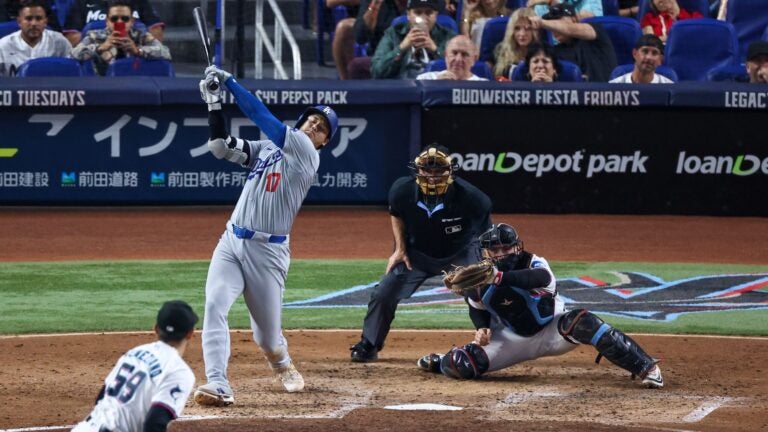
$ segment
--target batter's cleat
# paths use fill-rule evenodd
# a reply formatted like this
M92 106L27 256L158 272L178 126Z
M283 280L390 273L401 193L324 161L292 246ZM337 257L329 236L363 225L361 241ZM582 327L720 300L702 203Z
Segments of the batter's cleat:
M440 364L441 360L441 356L435 353L431 353L420 358L417 362L417 366L422 370L428 372L437 373L441 373Z
M351 352L351 362L373 362L378 359L377 350L375 347L365 341L361 341L355 345L350 348Z
M642 382L646 387L651 388L662 388L664 384L662 375L660 369L658 365L654 365L647 373Z
M302 376L291 362L288 366L274 370L275 376L275 380L280 382L287 392L298 392L304 389L304 380Z
M230 385L223 383L217 383L213 382L198 387L194 394L194 400L198 405L205 406L214 406L219 407L228 406L234 404L234 397Z

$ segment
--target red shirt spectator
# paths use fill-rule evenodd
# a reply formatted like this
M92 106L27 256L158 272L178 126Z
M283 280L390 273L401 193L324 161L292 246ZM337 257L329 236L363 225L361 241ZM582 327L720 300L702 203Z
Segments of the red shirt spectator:
M652 0L650 4L650 11L645 14L641 20L641 25L644 34L653 34L659 37L662 41L666 43L668 33L673 24L677 21L694 18L702 18L703 16L699 11L691 12L680 8L676 0Z

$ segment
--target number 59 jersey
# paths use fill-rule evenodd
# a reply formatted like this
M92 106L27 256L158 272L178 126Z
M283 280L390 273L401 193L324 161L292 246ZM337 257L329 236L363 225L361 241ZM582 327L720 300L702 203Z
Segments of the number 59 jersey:
M156 404L165 408L176 418L180 416L195 383L194 374L175 348L161 341L151 343L135 347L124 354L106 378L103 397L99 400L88 418L76 427L73 431L106 429L114 431L141 431L150 408Z

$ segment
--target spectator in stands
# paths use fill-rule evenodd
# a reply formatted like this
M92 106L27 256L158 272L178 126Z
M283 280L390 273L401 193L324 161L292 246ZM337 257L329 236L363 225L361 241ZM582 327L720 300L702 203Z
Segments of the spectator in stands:
M339 77L342 80L348 79L347 66L354 57L354 29L356 18L346 18L339 21L335 27L332 45L332 53ZM360 0L326 0L326 7L330 9L340 6L346 6L349 14L353 16L357 15L360 4Z
M81 29L87 24L93 21L106 21L108 9L114 2L114 0L74 0L67 20L72 23L71 25ZM147 28L154 38L162 42L164 38L164 30L165 24L158 16L153 6L151 5L150 0L126 0L131 9L134 20L142 22Z
M635 19L638 13L639 9L638 0L618 0L619 14L620 16L625 17L631 18Z
M550 7L550 12L542 17L536 16L529 18L535 30L544 29L552 32L553 36L558 43L555 47L555 52L560 59L576 63L584 74L584 79L593 82L607 82L611 72L618 65L611 40L607 33L599 24L591 23L580 23L574 7L569 4L558 4Z
M72 56L81 61L93 60L95 69L98 74L104 75L109 64L116 59L128 57L171 60L171 56L167 47L151 34L133 27L134 20L129 0L116 0L110 5L105 29L89 31L81 43L72 50ZM118 22L124 23L124 32L114 30Z
M768 83L768 41L756 41L749 44L747 55L746 69L750 79L749 83L757 83L764 84Z
M656 35L647 34L640 37L633 48L632 54L635 61L634 67L632 71L616 78L609 83L662 84L674 83L673 81L662 75L656 73L656 68L662 64L664 59L664 43Z
M649 11L641 18L641 25L644 34L654 34L660 38L665 44L666 42L668 33L672 25L677 21L694 18L703 18L702 14L698 11L690 12L684 9L680 8L676 0L651 0L649 3Z
M339 64L337 58L337 68L342 67L346 68L346 77L350 79L371 79L371 64L372 56L385 32L390 26L393 19L405 13L407 9L407 0L361 0L360 6L357 17L354 23L354 43L362 47L366 47L367 55L353 58L354 45L347 41L343 46L347 55L342 59L349 59L346 64ZM344 78L340 72L340 77Z
M553 47L546 43L534 42L529 47L525 60L528 70L525 77L531 82L553 82L558 81L558 75L561 71L561 66L559 62L555 51Z
M539 32L534 30L528 17L536 15L531 8L518 8L511 16L506 28L503 40L495 47L492 67L494 76L498 79L510 79L515 68L519 63L523 61L527 53L527 49L530 44L540 39Z
M480 46L482 37L483 29L489 19L501 16L509 15L505 0L464 0L463 11L463 16L460 23L460 33L470 37L473 43L478 47Z
M426 65L429 61L443 57L445 46L449 39L456 34L453 30L436 23L439 5L444 0L408 0L407 11L407 22L389 27L380 41L373 58L371 71L374 78L414 78L424 71Z
M80 40L81 28L77 27L67 18L72 4L71 2L63 2L52 0L43 0L42 3L44 5L48 20L47 28L61 33L70 41L71 46L75 46ZM22 1L20 0L0 0L0 21L16 20Z
M44 0L23 0L16 19L20 30L10 34L0 40L0 76L15 76L19 66L30 59L45 57L68 57L71 49L70 43L61 33L46 29L47 19Z
M471 39L464 35L457 35L450 40L446 46L445 55L446 69L442 71L425 72L417 76L416 79L421 80L458 80L481 81L487 81L487 78L481 78L472 73L472 67L478 59L479 55L478 49L474 44Z
M593 16L603 16L602 0L528 0L527 7L532 7L538 16L543 16L547 14L552 6L559 4L569 4L574 7L575 10L579 19L587 18Z

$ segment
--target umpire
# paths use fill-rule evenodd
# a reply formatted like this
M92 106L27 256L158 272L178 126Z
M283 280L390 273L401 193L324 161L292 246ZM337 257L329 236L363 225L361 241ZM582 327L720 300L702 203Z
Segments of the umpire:
M394 238L394 251L389 258L385 275L371 295L360 342L350 348L352 362L371 362L377 360L378 352L382 349L400 301L411 297L422 283L433 276L452 269L454 265L465 265L482 260L478 239L479 235L491 227L491 202L488 196L468 182L454 175L455 165L445 147L433 144L425 148L409 166L413 171L413 175L396 179L389 192L389 208Z

